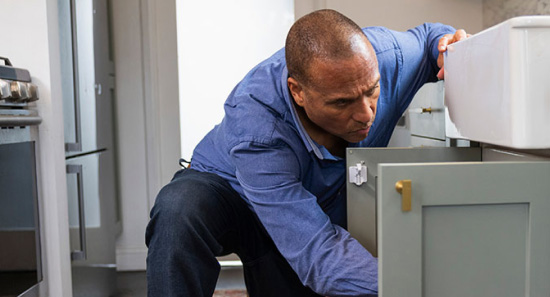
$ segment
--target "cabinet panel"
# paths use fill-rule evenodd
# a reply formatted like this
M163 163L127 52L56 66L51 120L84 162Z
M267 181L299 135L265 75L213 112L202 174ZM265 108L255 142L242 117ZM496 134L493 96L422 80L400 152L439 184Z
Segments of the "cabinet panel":
M550 199L547 193L547 181L550 176L550 162L514 163L477 163L398 164L382 164L378 166L377 197L378 216L379 280L380 296L547 296L550 291L550 283L546 280L550 272L550 215ZM402 211L402 195L396 191L396 181L411 179L412 196L412 211Z
M446 147L446 142L443 140L439 140L421 137L416 136L412 135L411 138L411 146L414 147Z
M469 292L475 291L478 296L521 296L525 291L525 283L526 271L525 263L529 220L529 203L517 203L513 204L503 204L454 206L425 206L422 210L422 242L423 256L422 262L423 272L423 297L445 296L454 297L464 296L464 288L468 288ZM495 278L496 282L488 286L486 275L493 275L493 270L499 271L500 275Z
M508 148L496 147L485 146L482 151L483 161L518 161L522 162L535 161L550 161L550 150L512 150Z
M378 164L385 163L439 162L456 162L481 161L481 152L480 148L397 148L393 149L381 148L350 148L347 152L347 168L363 163L366 167L367 181L360 185L350 184L348 181L347 194L347 206L348 228L349 232L370 252L375 256L377 255L376 216L376 179L378 176ZM351 176L347 180L353 180Z

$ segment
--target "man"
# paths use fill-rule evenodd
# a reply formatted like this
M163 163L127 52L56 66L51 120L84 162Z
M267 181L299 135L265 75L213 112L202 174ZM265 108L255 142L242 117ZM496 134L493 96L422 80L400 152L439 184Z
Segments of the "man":
M439 24L426 24L405 32L396 32L377 27L362 30L356 24L336 11L322 9L297 20L289 31L285 48L252 69L230 94L225 104L225 118L196 146L190 168L179 171L174 178L159 194L152 212L146 236L148 247L148 296L212 296L220 269L215 257L234 252L242 259L247 289L250 296L365 296L378 293L378 262L346 230L344 149L351 146L386 146L397 121L418 89L427 81L435 81L443 63L441 56L447 44L466 37L464 31Z

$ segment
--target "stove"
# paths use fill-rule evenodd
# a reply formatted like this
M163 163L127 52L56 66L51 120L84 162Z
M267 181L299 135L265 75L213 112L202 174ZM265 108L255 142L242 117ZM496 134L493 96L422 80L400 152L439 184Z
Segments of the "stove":
M5 64L0 66L0 243L0 296L39 296L43 278L42 270L40 208L39 193L37 179L37 171L38 127L42 120L38 114L34 101L39 99L37 86L31 82L31 76L27 70L13 67L8 58L0 58Z

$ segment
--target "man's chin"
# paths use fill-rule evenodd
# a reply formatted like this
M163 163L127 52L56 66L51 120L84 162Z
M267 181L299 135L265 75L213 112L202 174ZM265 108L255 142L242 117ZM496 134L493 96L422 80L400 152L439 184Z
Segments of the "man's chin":
M368 133L364 134L366 135L359 135L351 137L345 140L350 143L357 143L362 141L366 139L368 135Z

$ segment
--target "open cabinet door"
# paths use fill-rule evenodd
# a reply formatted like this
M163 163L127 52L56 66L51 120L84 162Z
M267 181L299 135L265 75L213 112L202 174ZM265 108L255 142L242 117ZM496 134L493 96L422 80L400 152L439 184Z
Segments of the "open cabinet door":
M481 161L481 148L463 148L349 148L346 155L347 167L350 168L348 177L347 192L347 215L348 229L351 235L361 243L373 256L377 256L376 196L376 180L378 176L378 165L384 163L395 163L454 162ZM356 167L364 167L366 181L357 181L357 172Z
M550 296L550 162L511 163L445 163L423 164L382 164L378 166L377 196L378 216L379 283L381 297L398 296L418 297L491 296L505 297L532 296ZM396 189L397 182L410 180L410 192L405 182L400 194ZM410 200L410 210L406 210Z

